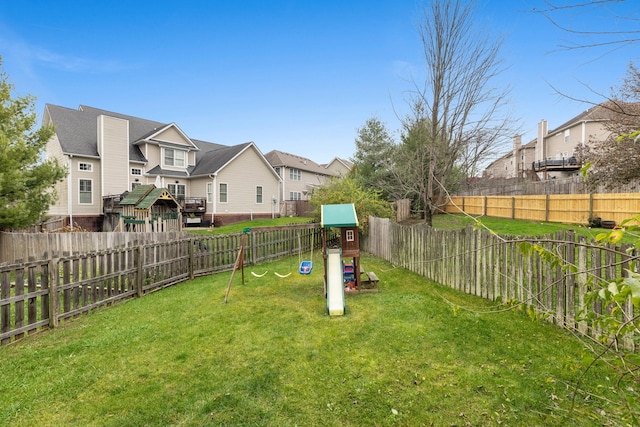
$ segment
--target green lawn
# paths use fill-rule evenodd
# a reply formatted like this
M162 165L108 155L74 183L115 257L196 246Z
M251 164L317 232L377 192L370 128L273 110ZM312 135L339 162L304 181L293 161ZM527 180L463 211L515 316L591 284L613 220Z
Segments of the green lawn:
M590 239L594 239L598 234L605 233L609 233L611 229L596 228L592 228L582 225L547 222L539 222L520 220L516 220L483 216L475 218L459 214L444 214L434 216L433 221L434 228L449 229L460 229L470 226L475 226L487 229L504 236L530 236L535 237L550 234L559 231L570 230L585 236ZM639 237L628 234L622 240L623 243L637 243Z
M420 277L366 255L362 259L363 267L380 277L380 293L346 296L347 316L330 318L325 314L326 302L322 290L322 257L316 253L312 275L304 276L297 274L297 257L245 269L245 285L237 272L227 304L222 304L231 273L200 278L81 317L0 350L3 377L0 386L0 425L41 426L167 426L240 425L265 426L389 426L544 425L567 426L603 425L607 418L618 420L618 409L604 399L614 399L616 374L601 365L588 372L577 391L572 386L582 370L582 345L558 328L531 320L522 314L510 311L483 315L461 309L455 314L446 301L462 306L487 308L491 303L425 281ZM292 274L281 279L273 273Z
M212 235L237 233L241 232L246 228L252 228L268 226L279 226L293 224L312 222L313 218L307 217L278 217L280 218L268 219L258 219L250 221L245 221L211 229L195 228L184 228L184 231L196 234Z

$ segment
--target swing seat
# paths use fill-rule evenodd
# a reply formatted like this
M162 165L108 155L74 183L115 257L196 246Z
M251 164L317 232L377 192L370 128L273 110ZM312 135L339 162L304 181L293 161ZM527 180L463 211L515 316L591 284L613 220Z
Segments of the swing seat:
M307 275L311 273L313 266L313 265L312 261L304 261L300 264L299 273L305 275Z

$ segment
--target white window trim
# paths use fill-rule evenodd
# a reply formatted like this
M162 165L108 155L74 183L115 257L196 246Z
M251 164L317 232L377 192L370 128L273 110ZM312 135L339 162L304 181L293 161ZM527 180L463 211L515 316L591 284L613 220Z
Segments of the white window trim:
M171 184L167 184L167 190L175 197L186 197L186 186L185 184L177 183L178 184L173 183ZM177 191L179 187L183 189L183 191L181 194ZM174 191L172 192L169 187L173 187Z
M263 204L264 202L264 190L263 186L259 185L257 186L256 187L256 204ZM260 196L261 201L258 201L258 196ZM260 189L260 193L258 195L258 189Z
M206 191L207 203L212 203L213 199L213 182L207 182L206 187Z
M186 168L188 160L188 153L187 151L174 148L167 147L163 147L162 152L162 162L163 166L167 167L178 168ZM174 154L173 159L173 165L167 164L166 161L166 154L167 150L171 150ZM182 165L176 165L176 158L175 153L182 153L183 155L182 159L183 163Z
M83 172L93 172L93 163L89 162L78 162L78 171ZM82 170L81 165L87 165L88 167L88 169L83 169Z
M93 179L82 178L78 178L78 204L87 206L89 205L93 205L93 187L94 189L93 183ZM81 189L80 182L82 181L89 181L91 184L91 193L90 191L91 197L91 202L82 202L81 200L81 196L82 192L79 190Z
M302 177L302 173L300 169L296 168L289 168L289 177L290 181L301 181Z
M355 235L354 230L346 230L345 236L347 242L351 242L355 241Z
M294 201L298 200L302 200L302 192L298 191L290 191L289 194L289 200ZM298 198L294 198L293 195L295 194Z
M223 182L219 182L221 183L218 183L218 203L223 204L228 204L229 202L229 187L228 183ZM222 192L220 189L221 184L226 186L226 192L224 193L226 197L226 201L221 201Z

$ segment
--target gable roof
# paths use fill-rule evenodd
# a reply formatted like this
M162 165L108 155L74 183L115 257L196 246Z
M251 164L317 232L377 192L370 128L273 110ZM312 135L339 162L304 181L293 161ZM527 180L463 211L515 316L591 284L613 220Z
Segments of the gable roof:
M171 194L164 188L159 188L152 184L146 185L139 185L120 201L119 205L134 205L135 209L140 209L145 210L150 208L159 199L172 201L179 209L179 204Z
M148 134L141 138L132 142L137 145L143 143L152 143L160 145L169 146L180 148L183 148L183 145L172 142L160 139L163 133L170 129L174 129L184 140L191 147L196 150L200 150L187 135L174 123L169 124L165 125L161 128L156 128Z
M208 147L207 151L202 150L202 151L196 154L196 165L189 175L193 176L213 174L219 171L233 159L250 146L254 144L250 142L233 146L226 146ZM201 145L206 143L203 141L197 141Z
M129 157L130 161L146 162L147 161L138 147L132 143L154 133L160 128L166 127L167 124L126 115L81 105L77 110L46 103L45 108L56 128L56 133L64 154L68 154L92 157L100 157L97 145L97 117L103 115L128 120L130 141L129 150Z
M342 164L344 167L350 170L354 167L353 163L348 160L337 157L335 157L335 158L325 165L322 165L326 168L327 168L332 164L335 162Z
M333 173L320 165L307 158L292 154L276 150L272 150L264 156L272 167L284 167L295 168L321 175L326 175L333 176Z
M620 113L624 107L625 103L615 103L612 101L608 101L594 106L588 109L554 129L548 131L549 136L565 129L573 126L579 123L593 121L604 121L611 120L615 115Z

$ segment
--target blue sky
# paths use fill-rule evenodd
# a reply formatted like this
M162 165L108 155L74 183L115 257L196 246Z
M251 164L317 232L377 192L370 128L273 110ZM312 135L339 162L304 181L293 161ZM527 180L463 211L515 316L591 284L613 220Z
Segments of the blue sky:
M398 115L406 113L407 79L423 75L424 63L416 28L422 3L415 0L288 0L96 1L4 1L0 9L0 51L4 69L19 95L31 94L37 97L37 111L40 116L46 103L75 108L82 104L162 122L174 122L192 138L228 145L254 141L263 153L276 149L304 156L322 164L336 157L352 158L357 130L375 114L392 131L399 129ZM545 7L542 0L482 0L478 6L479 23L506 37L501 54L508 69L494 82L497 87L511 87L511 111L522 120L523 142L534 139L538 121L546 119L552 129L590 107L586 104L568 100L555 93L552 85L575 98L599 100L593 92L607 93L620 82L630 61L639 62L639 45L602 49L558 51L558 45L575 39L553 27L545 18L531 10ZM574 28L626 29L628 23L612 18L615 11L640 19L640 3L628 0L612 11L602 8L596 10L572 9L563 20Z

